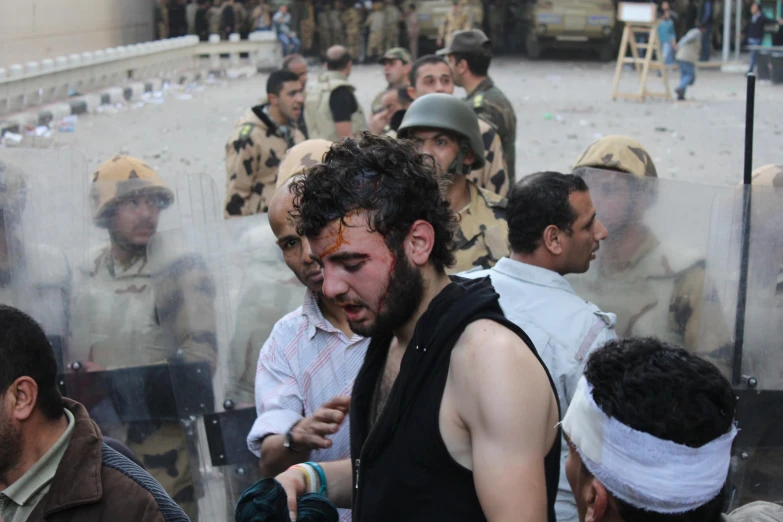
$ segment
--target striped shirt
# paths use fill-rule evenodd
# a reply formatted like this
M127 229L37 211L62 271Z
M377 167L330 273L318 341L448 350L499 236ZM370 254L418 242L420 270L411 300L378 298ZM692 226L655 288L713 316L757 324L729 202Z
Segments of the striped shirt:
M288 314L277 322L269 338L260 351L255 382L255 401L258 416L247 438L248 448L260 458L261 441L266 435L286 433L295 423L312 414L324 403L335 396L351 394L355 378L364 360L369 340L354 334L350 339L326 320L318 306L317 295L308 289L303 306ZM350 440L349 419L345 419L337 433L329 437L334 442L330 449L313 451L309 457L314 461L329 461L350 458ZM345 520L342 512L340 520Z

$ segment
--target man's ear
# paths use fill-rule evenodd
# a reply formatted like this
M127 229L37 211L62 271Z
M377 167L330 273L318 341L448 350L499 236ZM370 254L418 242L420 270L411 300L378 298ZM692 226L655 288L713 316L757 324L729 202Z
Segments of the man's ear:
M18 421L23 421L28 419L34 411L37 403L38 393L38 385L33 379L27 376L22 376L15 380L8 389L7 393L11 403L11 416Z
M268 93L267 96L269 102L271 106L276 106L279 100L279 96L275 94L271 93Z
M408 94L411 99L414 100L417 98L416 91L414 86L409 86L407 89Z
M610 494L599 480L591 476L582 489L581 493L583 496L582 501L585 508L585 522L599 522L607 518L607 514L610 508Z
M407 256L411 263L420 267L426 265L430 258L435 242L435 234L434 229L430 223L424 220L417 220L412 224L406 237L403 246Z
M543 233L543 245L548 251L554 255L559 255L563 253L562 236L563 232L555 225L548 225Z

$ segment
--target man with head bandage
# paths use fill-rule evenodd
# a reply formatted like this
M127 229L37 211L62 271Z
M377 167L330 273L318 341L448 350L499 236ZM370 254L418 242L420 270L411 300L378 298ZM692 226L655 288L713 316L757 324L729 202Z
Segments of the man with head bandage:
M730 384L712 364L686 351L653 338L632 338L609 342L591 355L562 424L562 428L569 446L566 474L576 500L580 522L715 522L740 520L720 513L725 499L724 486L729 469L732 442L737 433L734 417L736 399ZM755 508L771 515L777 506L757 502Z

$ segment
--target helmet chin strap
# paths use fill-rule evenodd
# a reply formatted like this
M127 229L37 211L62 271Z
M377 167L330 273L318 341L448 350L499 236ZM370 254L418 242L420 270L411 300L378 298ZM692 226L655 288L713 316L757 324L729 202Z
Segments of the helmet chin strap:
M449 166L447 170L448 173L454 175L468 175L471 169L471 165L465 164L464 161L470 150L469 144L466 139L462 138L461 137L459 145L459 151L455 159Z

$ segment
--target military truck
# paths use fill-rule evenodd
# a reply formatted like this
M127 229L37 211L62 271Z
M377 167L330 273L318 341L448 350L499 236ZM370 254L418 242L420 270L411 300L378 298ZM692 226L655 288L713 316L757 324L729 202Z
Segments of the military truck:
M435 43L438 37L440 28L443 24L448 13L452 8L453 4L453 0L413 0L417 7L420 35L420 48L422 51L435 49ZM482 28L484 15L483 8L481 0L467 0L467 6L471 14L472 24L473 28ZM401 4L402 7L407 8L411 1L404 0Z
M521 23L525 48L528 56L532 59L538 59L542 51L548 48L592 48L596 50L603 61L613 60L617 54L617 29L616 10L613 0L524 0L516 11Z

